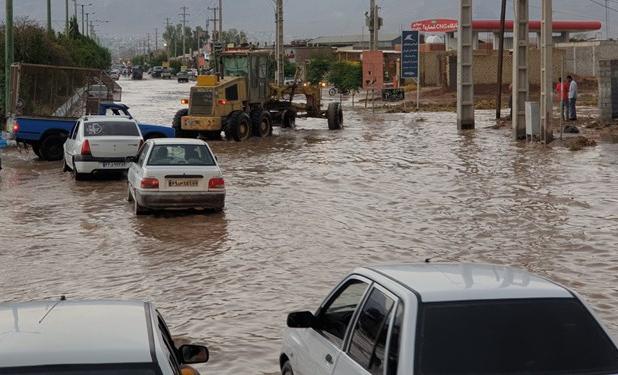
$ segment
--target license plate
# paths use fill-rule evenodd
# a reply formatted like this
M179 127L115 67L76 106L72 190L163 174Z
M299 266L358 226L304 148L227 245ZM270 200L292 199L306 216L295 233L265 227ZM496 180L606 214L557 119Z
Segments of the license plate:
M126 163L124 162L101 162L102 168L126 168Z
M168 180L168 186L171 187L197 187L198 185L198 180L194 179L172 179Z

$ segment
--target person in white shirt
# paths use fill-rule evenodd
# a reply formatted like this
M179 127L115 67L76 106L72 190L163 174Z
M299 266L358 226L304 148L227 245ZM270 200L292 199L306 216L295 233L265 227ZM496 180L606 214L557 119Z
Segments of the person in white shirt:
M570 121L577 121L576 104L578 93L578 88L576 82L570 74L567 78L569 86L568 97L568 106L569 108L568 113Z

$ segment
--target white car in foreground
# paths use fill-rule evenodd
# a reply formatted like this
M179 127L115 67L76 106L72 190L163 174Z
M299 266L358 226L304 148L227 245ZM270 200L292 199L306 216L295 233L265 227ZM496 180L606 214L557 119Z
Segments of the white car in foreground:
M0 374L51 375L67 375L71 374L160 375L197 374L196 370L187 365L207 362L209 357L208 348L197 345L184 345L176 347L166 324L159 312L149 302L100 300L92 301L71 301L61 298L61 300L18 303L0 303Z
M282 375L351 375L476 374L480 375L499 374L618 374L618 347L589 308L575 293L562 286L524 271L502 266L459 264L402 264L398 265L359 268L348 276L334 289L315 313L305 312L290 313L287 320L288 330L284 337L280 363Z
M125 171L128 167L127 157L135 157L143 141L142 136L136 121L128 118L116 116L85 116L78 120L69 137L64 144L64 171L72 171L76 180L80 180L87 175L105 171Z
M160 138L147 140L128 170L128 186L127 199L133 202L135 215L139 215L147 213L149 209L183 209L198 208L219 211L224 208L225 200L225 183L216 159L207 143L201 140L176 138Z

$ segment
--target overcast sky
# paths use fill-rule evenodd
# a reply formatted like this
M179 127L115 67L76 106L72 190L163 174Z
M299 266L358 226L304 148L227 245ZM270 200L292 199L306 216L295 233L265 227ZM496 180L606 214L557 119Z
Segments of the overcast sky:
M90 19L107 20L111 22L96 25L99 36L123 36L145 37L146 33L154 33L155 28L164 29L166 17L170 17L171 22L180 22L180 6L188 7L188 25L205 25L208 6L214 6L215 0L82 0L81 3L93 3L91 7L85 8L95 13ZM364 16L370 0L284 0L284 12L286 41L293 39L328 35L359 34L363 32ZM384 21L384 32L399 32L401 27L407 28L412 21L428 18L457 18L459 0L377 0L382 9ZM271 40L274 32L274 13L273 0L224 0L224 29L233 28L246 30L253 40ZM555 19L593 20L605 20L605 8L593 3L602 0L554 0ZM45 16L45 0L13 0L15 17L28 17L43 23ZM499 0L474 0L475 18L499 18ZM64 0L51 0L53 5L52 16L54 28L61 30L64 24ZM540 0L531 0L531 18L539 18ZM0 0L0 17L4 20L5 0ZM508 14L512 14L512 0L508 0ZM612 9L610 16L617 19L618 12ZM616 26L611 35L618 34L618 22ZM69 0L71 14L73 11L73 0Z

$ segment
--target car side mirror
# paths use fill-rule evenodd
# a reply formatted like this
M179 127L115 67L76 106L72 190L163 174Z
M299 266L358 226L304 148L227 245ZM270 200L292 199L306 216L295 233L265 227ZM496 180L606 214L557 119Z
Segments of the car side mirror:
M208 362L209 358L209 352L207 347L198 345L182 345L179 349L180 359L183 364L189 364L204 363Z
M128 156L130 157L126 157L126 161L130 163L136 163L138 159L137 158L136 156Z
M307 311L302 311L300 312L293 312L288 315L287 320L287 326L290 328L312 328L316 320L315 316L311 312Z

